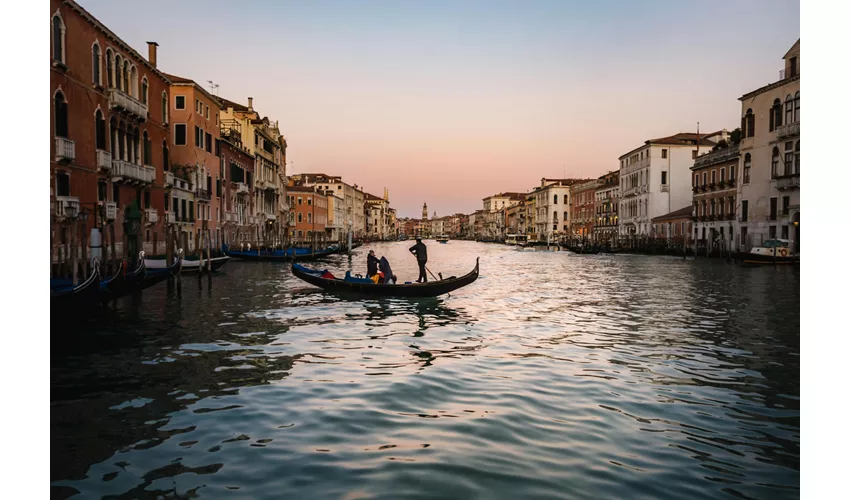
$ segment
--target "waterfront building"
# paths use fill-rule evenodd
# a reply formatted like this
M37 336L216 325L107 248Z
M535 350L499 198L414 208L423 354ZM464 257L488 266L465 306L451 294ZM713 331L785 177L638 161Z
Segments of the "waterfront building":
M595 191L595 202L594 207L595 211L596 221L592 230L593 238L594 242L611 244L616 242L617 237L619 198L620 187L619 176L619 170L615 170L599 177L598 181L599 183Z
M695 219L693 239L710 250L727 251L733 247L735 230L734 223L737 204L737 169L740 157L738 144L728 145L722 140L712 151L697 158L692 167L692 190L693 194L692 215Z
M364 206L366 225L366 234L369 239L376 240L383 240L387 239L389 232L389 202L387 189L385 188L384 193L384 197L379 197L366 193L364 194L365 202Z
M687 206L675 211L652 219L651 234L653 238L660 239L665 239L668 245L686 245L693 227L692 214L692 206Z
M194 212L195 220L189 236L188 250L220 247L221 239L220 233L222 184L224 178L221 166L219 106L217 99L210 94L193 80L170 74L166 74L171 81L171 99L170 108L173 143L171 150L171 170L176 178L185 180L194 188Z
M567 222L569 227L571 237L583 239L589 239L591 236L595 219L595 204L596 190L599 185L598 179L594 179L583 182L574 183L570 187L570 191L571 199Z
M289 227L291 241L302 243L318 242L325 239L326 227L328 216L328 207L327 196L314 186L294 185L287 188L290 201L290 209L294 214L294 224Z
M570 186L577 183L587 181L587 179L551 179L543 178L538 188L533 191L535 211L534 222L537 241L552 242L569 234L570 192Z
M248 97L246 106L220 97L220 121L223 126L234 128L238 124L241 131L243 147L254 157L254 177L253 204L260 220L261 230L261 244L272 245L282 243L282 237L287 227L279 221L289 219L286 215L288 207L286 201L285 139L278 128L278 123L260 115L253 107L253 97Z
M302 174L294 174L289 178L292 182L306 186L317 186L322 190L332 190L344 199L345 213L344 223L345 231L351 230L354 238L363 238L365 231L365 221L364 212L365 208L364 193L356 185L344 182L341 176L334 176L321 173L304 173Z
M242 140L241 127L238 122L232 121L225 124L220 123L220 158L224 188L223 193L224 212L223 219L223 242L233 246L251 243L254 247L258 246L261 237L259 219L255 211L253 189L254 156L244 147ZM290 218L294 215L288 214Z
M483 235L485 239L497 239L504 238L505 234L505 209L518 204L525 199L527 193L508 192L504 192L483 198L483 209L485 213L485 218L484 222L485 226Z
M777 81L748 93L740 97L742 113L741 122L742 137L740 145L738 201L737 246L742 250L748 250L771 238L782 238L792 240L795 251L799 251L800 183L800 40L798 39L783 58L784 66Z
M342 242L347 240L347 226L345 222L346 208L345 201L341 192L329 189L319 191L325 194L327 201L327 222L325 226L326 234L325 236L328 241L335 242Z
M523 200L518 203L506 209L506 215L505 230L506 234L526 234L526 212L525 201Z
M50 145L51 264L76 262L85 266L89 256L89 238L93 231L102 236L103 247L95 250L104 259L134 258L139 250L155 253L166 252L164 176L169 164L169 122L168 107L170 79L156 67L156 42L149 42L147 60L88 12L72 0L51 0ZM76 276L80 276L75 264L63 270Z
M527 239L528 242L534 242L538 241L538 238L536 224L536 195L533 190L532 193L526 195L526 198L524 203L525 209L525 224Z
M700 152L710 149L721 139L729 139L726 130L706 134L690 133L678 133L671 136L648 140L642 145L619 157L620 165L619 175L620 183L619 236L649 236L651 219L671 212L692 202L691 174L690 169Z

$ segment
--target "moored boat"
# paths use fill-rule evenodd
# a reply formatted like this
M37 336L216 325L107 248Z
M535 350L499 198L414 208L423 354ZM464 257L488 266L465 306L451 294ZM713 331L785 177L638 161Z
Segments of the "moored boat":
M421 283L409 283L399 284L385 283L377 284L366 278L351 277L349 272L344 279L336 278L326 270L311 269L297 263L292 264L292 274L302 280L319 287L328 292L344 293L373 296L422 298L423 297L434 297L449 293L472 283L479 277L479 261L477 257L475 268L465 275L458 277L452 276L443 280Z
M438 243L446 244L449 240L449 237L445 235L441 235L435 238Z
M794 264L799 263L799 254L793 252L788 239L768 239L760 246L753 247L749 252L735 252L732 256L734 260L741 261L746 264L759 265L769 265Z
M231 259L226 255L207 259L206 257L193 259L181 258L181 265L180 272L185 273L194 273L206 267L208 262L212 271L216 271L223 266ZM145 263L148 269L153 270L163 270L168 268L166 260L163 258L150 259L145 259Z

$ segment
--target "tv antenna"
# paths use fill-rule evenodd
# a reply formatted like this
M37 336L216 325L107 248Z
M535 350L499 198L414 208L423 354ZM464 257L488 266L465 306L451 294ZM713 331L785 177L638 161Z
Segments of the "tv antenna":
M217 94L219 85L214 83L212 80L208 80L211 90L211 93L216 96L219 95Z

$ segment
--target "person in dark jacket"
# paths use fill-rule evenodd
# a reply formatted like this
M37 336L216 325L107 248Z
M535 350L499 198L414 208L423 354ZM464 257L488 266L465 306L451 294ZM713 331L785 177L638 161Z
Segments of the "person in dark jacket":
M422 282L427 282L427 278L425 266L427 262L427 248L422 242L421 238L417 237L416 239L416 243L408 250L416 256L419 267L419 278L417 279L417 283Z
M378 269L379 261L375 255L374 250L370 250L367 257L367 277L370 278L378 273Z
M387 259L383 255L379 262L379 268L380 272L384 273L384 283L391 283L395 284L397 281L397 277L393 273L389 263Z

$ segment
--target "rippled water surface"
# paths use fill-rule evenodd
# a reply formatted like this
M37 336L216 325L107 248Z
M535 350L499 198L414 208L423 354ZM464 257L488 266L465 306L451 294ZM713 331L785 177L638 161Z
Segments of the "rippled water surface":
M285 264L229 262L211 281L188 276L171 288L163 284L146 292L139 303L125 298L111 315L60 345L63 334L54 328L51 367L51 482L54 496L85 498L343 498L797 498L799 494L799 269L746 268L716 261L639 256L589 256L516 250L505 246L453 241L444 246L429 241L429 268L446 276L465 274L481 256L481 276L474 284L438 299L353 299L330 296L293 277ZM400 280L414 280L418 273L407 242L361 246L351 260L340 255L322 265L341 276L348 269L363 273L368 248L387 256Z

